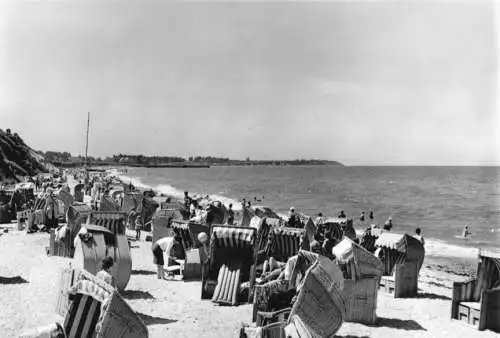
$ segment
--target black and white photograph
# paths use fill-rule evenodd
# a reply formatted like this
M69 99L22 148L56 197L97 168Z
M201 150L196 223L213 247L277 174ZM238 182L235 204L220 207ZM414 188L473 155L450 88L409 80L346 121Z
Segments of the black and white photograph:
M273 0L0 0L0 338L388 338L491 338L500 336L500 1L491 0Z

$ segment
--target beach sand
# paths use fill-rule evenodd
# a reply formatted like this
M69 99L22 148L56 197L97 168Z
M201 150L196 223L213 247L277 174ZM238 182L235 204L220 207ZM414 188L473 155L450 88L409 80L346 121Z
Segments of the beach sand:
M201 282L166 281L157 279L150 249L152 243L143 240L133 243L132 251L133 269L131 279L124 293L124 297L140 315L148 326L150 337L238 337L241 322L251 323L251 305L243 305L235 307L223 307L200 299ZM55 315L55 305L58 288L59 270L71 262L70 258L52 257L46 256L45 249L49 242L49 235L45 233L28 234L14 229L15 223L5 225L10 231L0 236L0 337L15 337L24 330L47 325L62 319ZM428 258L422 269L419 296L413 299L395 299L381 290L378 295L377 324L373 326L345 322L338 333L338 337L497 337L496 333L489 331L480 332L470 327L450 319L451 293L452 282L466 279L472 262L450 266L449 260Z

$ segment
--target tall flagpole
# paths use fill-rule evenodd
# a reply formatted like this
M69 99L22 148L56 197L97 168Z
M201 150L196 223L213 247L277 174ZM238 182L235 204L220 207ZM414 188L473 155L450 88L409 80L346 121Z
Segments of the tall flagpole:
M86 141L85 158L85 168L87 172L88 158L88 138L89 134L90 116L90 112L88 112L87 128L86 137Z

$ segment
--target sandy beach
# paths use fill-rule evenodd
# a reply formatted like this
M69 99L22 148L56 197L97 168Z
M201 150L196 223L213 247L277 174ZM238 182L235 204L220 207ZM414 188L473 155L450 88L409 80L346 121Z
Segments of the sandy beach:
M124 293L125 298L148 326L150 337L237 337L242 323L251 323L251 305L247 304L235 307L223 307L200 299L201 282L166 281L157 279L150 249L151 243L143 240L148 233L143 233L142 240L133 243L132 251L133 269L131 279ZM59 270L71 262L70 258L50 257L45 254L45 248L49 242L49 235L45 233L28 234L14 229L15 223L1 225L9 230L0 237L0 302L3 306L0 311L0 331L2 337L15 337L24 330L50 324L56 320L63 320L55 314L55 304L58 287ZM451 293L452 282L467 279L466 271L471 265L465 264L462 272L458 271L460 264L452 268L444 262L429 258L424 264L419 285L419 297L412 299L395 299L380 290L378 296L377 323L374 327L353 323L344 323L336 336L341 337L497 337L498 335L490 331L479 331L450 319Z

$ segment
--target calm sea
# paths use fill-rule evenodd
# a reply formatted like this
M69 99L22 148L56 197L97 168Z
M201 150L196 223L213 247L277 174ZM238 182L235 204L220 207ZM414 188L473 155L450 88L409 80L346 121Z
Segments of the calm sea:
M258 166L254 167L212 167L208 169L148 168L129 168L126 179L176 197L181 197L184 190L207 193L216 196L225 203L235 202L243 197L252 200L257 197L259 205L266 205L285 215L291 206L309 215L320 213L333 216L342 208L347 215L357 219L361 211L373 211L376 223L383 224L388 217L393 217L394 232L407 232L413 235L415 228L420 227L428 241L426 248L438 255L473 255L479 247L500 247L500 167L347 167L325 166L292 166L286 167ZM469 239L463 240L460 235L465 224L469 224L474 235ZM358 224L356 230L362 230Z

